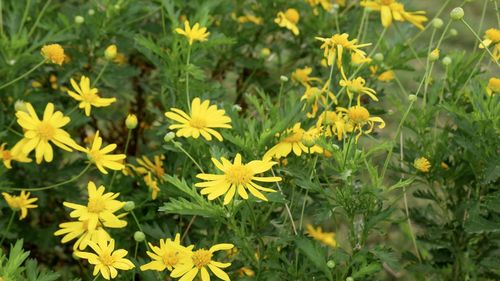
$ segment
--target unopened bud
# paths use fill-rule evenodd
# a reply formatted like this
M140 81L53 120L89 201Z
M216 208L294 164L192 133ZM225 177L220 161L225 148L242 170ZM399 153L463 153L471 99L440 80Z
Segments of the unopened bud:
M377 61L382 62L384 59L384 55L381 53L377 53L372 57Z
M83 24L85 20L86 19L82 16L75 16L74 20L76 24Z
M458 35L458 31L456 29L452 28L449 32L452 37L453 35L453 37Z
M288 81L288 77L283 75L281 77L280 75L280 80L283 82L287 82Z
M109 46L108 46L105 51L105 57L106 59L111 61L112 60L117 56L117 46L113 44Z
M431 62L438 60L439 58L440 53L439 49L434 49L429 55L429 61L433 61Z
M135 207L135 205L134 201L127 201L124 206L123 209L128 212L132 211Z
M450 16L452 19L457 21L462 19L464 16L464 10L460 7L456 7L450 12Z
M417 100L417 96L413 94L412 94L408 96L409 101L411 102L415 102Z
M168 142L172 141L175 137L175 133L173 132L168 132L164 137L164 141L167 142Z
M335 261L331 260L330 259L327 263L327 267L332 269L332 267L333 269L336 265Z
M134 129L136 128L138 124L138 120L136 115L134 114L129 114L126 119L125 121L126 127L130 130Z
M443 65L447 66L451 64L452 63L452 59L448 56L445 56L442 60Z
M92 16L93 15L95 14L95 10L93 9L89 9L88 11L88 15Z
M134 234L134 240L137 242L141 242L145 240L145 235L144 233L140 231L136 231Z
M270 56L271 52L272 51L268 48L262 48L260 54L260 55L262 58L266 58Z
M442 19L438 18L435 18L432 23L434 28L439 29L443 26L444 23Z
M18 111L28 112L26 105L26 103L22 100L17 100L14 105L15 110Z

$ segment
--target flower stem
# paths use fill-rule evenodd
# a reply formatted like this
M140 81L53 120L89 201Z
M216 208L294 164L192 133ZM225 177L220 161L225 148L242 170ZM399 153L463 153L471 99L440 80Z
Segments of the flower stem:
M7 83L0 86L0 89L2 89L22 79L27 76L31 73L37 69L47 61L44 59L32 68L20 76L8 82Z
M11 226L16 213L15 211L12 211L12 213L9 220L8 224L5 230L4 229L4 234L2 235L2 239L0 241L0 248L3 244L3 242L7 234L10 229Z
M130 212L139 230L139 231L143 232L143 230L139 221L133 210L130 211ZM146 238L144 239L144 243L146 247L146 249L150 250L149 249L148 242Z
M472 32L475 37L479 42L481 44L482 40L481 39L478 35L466 21L462 18L461 20L468 29ZM498 66L500 66L500 65L493 54L491 52L488 47L484 46L484 48L488 53L493 60L497 65Z
M12 188L6 187L8 188L2 188L3 190L12 191L41 191L50 189L65 185L67 184L75 181L82 176L87 172L91 165L91 163L89 163L79 174L67 180L51 185L42 187L32 188Z
M289 204L285 202L285 207L291 223L293 231L296 237L298 235L296 227L291 213L290 209L288 205ZM280 182L276 182L276 184L279 190L284 197L284 194L279 183ZM273 177L277 177L276 176L274 172L274 169L271 169L271 171L273 175Z
M98 75L94 81L93 81L92 86L93 88L96 84L97 86L97 83L100 79L105 71L109 63L109 61L106 61L106 62L98 74Z
M175 141L172 141L175 147L176 147L182 151L197 167L203 174L204 172L204 170L203 169L193 157L180 145L181 144Z
M188 70L190 62L191 52L191 45L189 45L188 50L186 64L185 76L186 90L186 101L188 108L189 112L192 113L191 110L190 96L189 89L189 72Z
M129 129L128 132L125 146L124 153L126 156L127 154L128 148L131 137L131 132L133 131ZM111 191L113 186L117 171L118 170L114 170L110 183L108 187L108 190Z
M30 38L33 33L38 25L39 22L43 16L46 10L50 4L52 0L48 0L42 8L42 9L38 15L38 16L30 30L27 37Z

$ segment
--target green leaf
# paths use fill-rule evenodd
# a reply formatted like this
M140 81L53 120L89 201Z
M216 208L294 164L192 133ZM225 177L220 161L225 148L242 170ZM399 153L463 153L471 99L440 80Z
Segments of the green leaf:
M323 271L329 280L333 280L332 275L327 265L325 258L325 253L323 249L317 247L310 239L300 238L296 240L297 246L302 253L315 265L317 269Z

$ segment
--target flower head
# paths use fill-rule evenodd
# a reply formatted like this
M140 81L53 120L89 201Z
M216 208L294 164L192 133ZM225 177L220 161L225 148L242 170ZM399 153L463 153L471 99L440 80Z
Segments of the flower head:
M262 25L263 21L264 20L260 17L250 14L245 13L243 16L240 16L235 19L240 23L252 23L258 25Z
M376 11L380 11L381 17L382 25L387 28L391 25L393 20L400 21L400 22L407 21L414 25L420 29L424 29L422 24L428 20L425 15L425 11L408 12L404 9L404 5L400 3L396 0L366 0L361 2L361 6L369 8Z
M216 105L210 105L208 99L202 102L198 97L192 100L191 109L191 116L179 109L175 108L171 108L171 111L165 113L166 117L180 123L181 124L174 124L169 126L169 129L178 129L176 135L180 137L192 137L196 139L201 135L208 141L212 140L212 135L220 141L224 140L223 139L221 134L212 128L231 128L230 124L231 120L225 113L224 109L217 109Z
M120 171L126 166L122 163L126 156L125 154L108 154L117 148L117 144L110 144L101 149L102 143L102 139L99 135L99 131L97 131L94 137L91 147L83 150L88 156L91 162L95 164L99 171L105 174L109 174L105 168Z
M377 81L378 80L382 82L387 82L391 81L395 79L395 75L394 71L390 70L388 70L383 72L377 77Z
M0 147L0 160L2 160L4 165L7 169L11 169L12 168L11 163L12 161L16 161L24 163L28 163L32 161L26 154L22 153L22 148L24 144L25 144L27 140L25 139L21 139L23 140L19 142L10 150L9 150L5 148L7 144L3 143Z
M295 36L299 35L299 30L297 26L297 24L300 18L300 14L299 13L296 9L291 8L289 9L288 9L284 12L278 12L277 16L274 21L277 24L281 27L283 27L288 29L292 31L292 32Z
M368 95L372 100L377 101L378 101L378 99L376 95L376 91L371 88L365 86L366 82L362 77L358 77L352 80L349 80L346 76L343 71L341 71L343 79L339 83L341 87L346 87L348 96L349 96L349 100L353 98L353 94L357 94L358 96L357 101L359 106L361 96L364 94Z
M276 182L281 181L281 177L274 177L256 176L269 170L277 163L269 161L255 160L243 165L241 155L237 154L233 163L222 157L220 161L214 158L211 159L215 166L224 174L207 174L203 173L196 176L198 178L207 181L194 184L202 189L201 194L208 194L208 200L213 200L225 194L224 201L224 205L229 204L237 191L239 195L245 200L249 198L247 190L254 196L267 202L267 198L259 191L275 192L275 190L261 186L254 182Z
M163 166L163 161L166 157L163 155L155 155L152 162L147 156L144 155L136 160L139 165L139 167L134 167L134 170L138 173L142 175L149 173L153 174L159 181L163 182L163 178L165 174L165 170Z
M69 90L66 91L71 97L80 102L79 104L79 108L84 108L86 116L90 116L91 108L92 106L97 107L107 107L112 103L116 101L116 98L103 98L99 97L97 88L91 88L90 84L90 80L87 76L82 76L80 80L80 86L73 79L69 79L73 88L76 92Z
M54 112L54 106L52 103L48 103L45 109L42 120L39 119L33 107L30 103L26 103L27 112L23 111L17 111L16 114L18 124L24 129L24 136L22 149L22 153L29 154L32 150L36 150L36 163L40 164L43 159L48 162L53 161L53 151L50 142L67 151L72 151L72 148L82 149L70 136L70 135L61 128L70 122L70 118L65 116L59 111Z
M490 47L488 46L494 45L493 54L494 59L496 60L500 60L500 30L495 28L491 28L487 30L486 31L485 33L484 40L480 43L479 47L482 49Z
M33 204L35 202L39 199L35 197L29 198L30 194L29 192L21 191L20 195L18 196L13 196L7 193L3 192L2 195L3 195L5 200L9 206L13 211L21 211L20 217L20 221L21 220L27 217L28 209L39 207L37 205Z
M335 233L333 232L323 232L322 228L320 227L314 228L311 224L306 225L309 236L322 243L333 248L335 248L337 245L335 238Z
M208 269L219 278L226 281L230 280L229 276L220 268L225 268L229 267L232 263L223 263L212 260L214 252L222 250L227 250L231 249L235 246L231 244L216 244L208 250L202 248L192 252L191 258L186 263L176 267L171 273L171 277L176 278L183 276L180 280L185 281L192 281L200 272L202 281L209 281L210 277Z
M342 140L345 135L346 131L346 123L344 119L344 114L341 112L329 111L325 111L319 116L316 125L318 127L326 126L325 127L326 136L336 135L338 140Z
M184 29L178 28L175 29L175 32L184 36L188 39L189 45L192 45L194 41L207 41L210 33L208 32L206 27L200 27L199 23L196 23L191 29L190 24L188 20L184 21Z
M318 145L315 145L311 147L307 147L303 142L303 135L307 132L301 128L301 123L296 123L293 127L289 129L283 134L284 136L279 143L274 146L267 151L263 157L264 160L269 160L273 158L279 159L287 156L293 151L294 154L298 156L302 155L302 153L323 153L323 148ZM313 130L313 133L319 134L318 129L314 127L309 130Z
M499 78L491 77L486 88L486 93L487 91L488 96L490 96L493 94L500 94L500 80Z
M327 64L331 66L335 60L337 62L337 66L340 70L342 67L342 62L343 54L344 50L348 51L351 55L356 54L358 55L358 59L362 60L366 58L366 53L359 48L365 47L371 45L371 43L361 44L357 44L357 39L349 40L349 34L344 33L342 34L335 34L329 38L316 37L316 39L323 42L320 48L324 50L324 56L327 60Z
M155 200L157 197L160 190L160 189L158 186L158 182L154 179L152 177L150 172L149 171L145 177L144 175L144 181L147 186L151 192L151 196L152 200Z
M97 189L95 184L90 180L87 187L88 193L88 202L86 206L69 202L64 202L63 205L74 210L70 213L70 217L77 218L81 221L88 221L88 230L95 230L99 223L110 227L119 228L126 226L127 222L119 219L114 213L121 209L126 203L115 200L119 195L119 193L104 193L105 187L101 185Z
M45 59L50 61L55 64L62 65L65 59L64 49L63 49L61 45L57 44L49 44L51 45L46 45L42 47L41 52L42 55Z
M420 157L420 158L415 159L413 165L417 170L424 173L428 173L430 171L431 165L429 161L424 157Z
M367 134L371 133L375 125L375 123L379 123L378 127L381 129L385 127L385 122L379 117L371 117L369 111L365 107L358 105L351 107L347 109L339 107L337 109L338 111L346 113L345 118L347 119L346 132L354 132L358 131L356 138L356 143L362 134Z
M135 267L133 263L124 257L129 253L126 250L120 249L115 250L115 242L112 238L108 241L105 237L100 237L97 243L92 241L89 242L89 245L95 253L75 251L75 255L81 258L88 260L89 263L95 266L92 274L95 276L100 273L106 280L109 280L116 277L118 273L117 269L122 270L129 270Z
M89 245L89 241L90 242L98 243L100 237L104 236L106 240L110 240L111 237L102 226L99 222L97 226L94 230L89 229L88 221L74 221L72 222L66 222L59 225L60 229L54 233L55 236L59 236L64 235L61 241L62 243L66 243L72 240L77 239L73 245L73 250L84 250Z
M191 249L195 246L191 246L185 247L180 244L180 234L176 234L175 238L173 241L169 238L165 240L160 238L160 246L155 246L149 242L149 244L151 251L147 251L148 256L153 260L148 263L141 266L140 269L144 271L148 270L163 271L167 269L171 271L178 266L185 264L190 262L192 255Z
M306 87L311 86L311 82L317 82L321 83L321 79L316 77L311 77L310 75L312 72L312 68L307 66L303 68L299 68L294 71L291 76L292 80L297 82L301 84Z

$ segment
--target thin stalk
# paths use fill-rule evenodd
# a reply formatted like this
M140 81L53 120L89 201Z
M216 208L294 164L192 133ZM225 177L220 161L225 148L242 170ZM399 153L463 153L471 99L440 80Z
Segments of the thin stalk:
M287 203L285 201L285 207L291 223L293 231L296 236L298 235L297 231L292 215L289 207ZM276 182L276 184L279 190L284 197L284 194L280 185L279 182ZM276 177L275 172L274 174L274 169L271 169L271 171L274 177Z
M18 34L21 33L22 30L28 14L30 6L31 6L31 0L27 0L26 4L21 21L20 26L19 24Z
M46 10L50 4L52 0L48 0L42 8L42 9L38 15L37 19L36 19L34 24L31 28L28 34L28 38L31 38L32 35L38 25L39 22L43 16Z
M7 83L0 86L0 89L2 89L22 79L30 74L41 66L47 61L45 59L39 63L29 70L20 76L8 82Z
M278 109L281 110L281 106L282 94L284 85L284 81L281 81L280 87L278 95Z
M187 227L186 228L186 229L182 235L180 241L183 241L184 239L187 235L191 227L195 220L196 220L197 216L195 216L197 215L193 216L189 222Z
M0 241L0 248L3 244L3 242L7 234L10 229L11 226L16 213L15 211L12 211L12 213L9 220L8 224L5 230L4 229L4 234L2 235L2 239Z
M188 70L190 62L191 52L191 45L189 45L188 50L187 58L186 63L185 77L186 89L186 102L190 113L192 113L191 110L190 96L189 89L189 72Z
M363 12L359 27L358 32L356 38L359 41L361 38L363 28L367 13L366 9L363 9Z
M95 80L93 81L92 86L93 88L96 84L97 86L97 83L101 78L107 67L108 67L109 61L107 60L103 67L102 67Z
M132 216L139 230L140 231L144 233L140 223L135 214L133 210L131 210L130 213ZM144 243L146 247L149 251L149 246L146 238L144 239Z
M94 281L96 281L100 275L99 273L98 276L97 274L93 280Z
M4 36L3 19L3 0L0 0L0 35L3 36Z
M33 188L12 188L6 187L8 188L2 188L2 190L13 191L41 191L55 188L61 186L62 186L75 181L85 174L89 169L91 165L91 163L89 163L79 174L67 180L54 184L48 186Z
M500 13L498 13L498 10L499 10L497 1L493 1L493 2L495 6L495 11L497 11L495 14L496 14L497 19L497 23L500 28Z
M478 40L480 44L482 41L480 37L478 35L466 21L462 18L461 20L466 26L473 34L477 40ZM498 66L500 66L500 65L493 54L491 52L488 47L484 46L486 47L484 48L488 53L493 60L497 65Z
M434 19L438 17L439 17L451 0L447 0L441 7L434 17L434 18L430 20L423 30L422 30L418 33L412 38L405 43L405 45L409 45L411 44L431 26L432 26L433 22ZM463 5L462 3L461 7Z
M481 16L480 22L478 28L478 32L481 32L484 21L486 10L488 3L489 0L484 0L484 3L482 11ZM477 44L475 44L474 47L473 51L475 54L479 45ZM497 16L498 16L498 11L496 12Z
M128 132L125 146L124 153L126 156L127 154L128 148L131 137L132 130L129 129ZM116 175L117 171L116 169L113 173L108 189L110 192L112 189L112 188Z
M203 174L204 172L204 170L203 169L193 157L180 145L181 144L175 141L172 141L175 147L176 147L182 151L195 165Z

